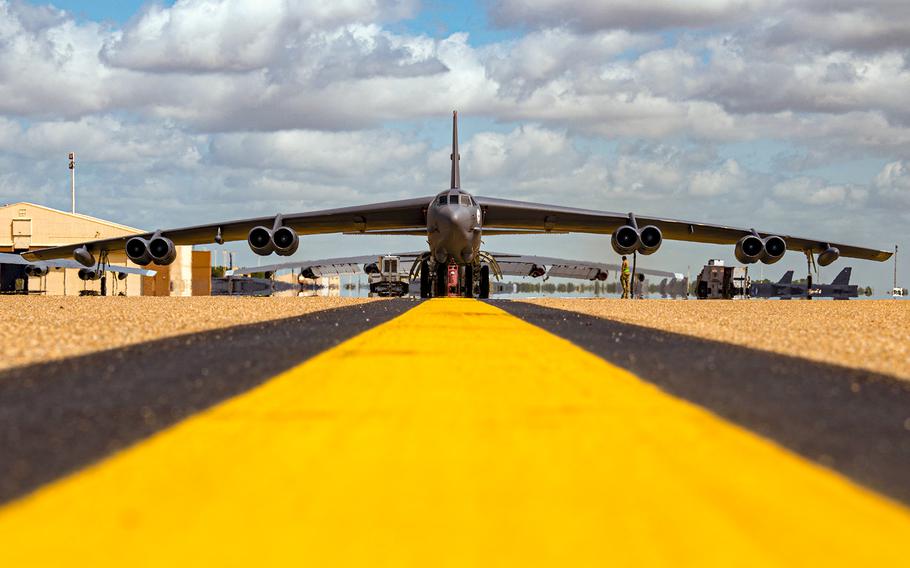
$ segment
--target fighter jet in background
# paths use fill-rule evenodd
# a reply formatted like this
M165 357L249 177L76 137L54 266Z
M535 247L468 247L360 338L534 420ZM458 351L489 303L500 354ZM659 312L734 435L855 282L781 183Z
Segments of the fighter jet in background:
M830 297L836 299L846 299L858 297L858 286L849 284L853 267L844 267L830 284L813 284L810 289L806 283L792 283L794 271L787 271L777 283L752 283L749 294L752 297L768 298L775 297L788 300L794 298L817 297Z
M885 262L892 252L836 243L825 239L803 238L756 230L670 219L475 196L461 189L456 112L453 116L451 187L437 195L376 204L224 222L150 232L141 235L100 240L28 252L25 257L31 260L45 260L71 257L89 268L104 266L109 252L124 250L131 261L141 266L151 264L168 265L176 258L176 245L194 245L246 239L252 251L259 255L290 256L297 251L301 235L334 233L423 236L429 247L416 259L423 297L439 295L441 290L450 290L452 273L456 273L465 296L488 297L490 271L496 260L481 248L483 235L564 233L582 233L611 235L612 250L621 255L656 253L664 239L732 245L737 259L746 264L760 262L771 264L781 259L787 250L799 251L825 267L842 256Z

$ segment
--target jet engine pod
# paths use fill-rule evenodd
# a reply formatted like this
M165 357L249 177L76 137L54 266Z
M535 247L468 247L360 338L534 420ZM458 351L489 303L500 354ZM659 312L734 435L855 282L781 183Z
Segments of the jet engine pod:
M78 276L82 281L99 280L101 277L101 272L94 269L87 268L83 268L78 271Z
M154 237L149 241L148 248L148 252L153 262L158 265L169 265L176 259L176 248L173 242L169 239L160 235Z
M87 247L83 245L77 248L73 252L73 256L75 260L84 266L91 267L95 265L95 261L94 257Z
M121 281L126 280L128 274L123 272L118 272L116 278Z
M612 236L611 243L614 250L617 254L624 255L630 254L638 250L641 243L640 236L637 230L633 226L625 225L615 230Z
M272 239L276 253L281 256L289 256L294 254L298 248L299 244L299 238L297 233L289 227L283 226L275 230L272 235Z
M606 281L608 277L608 272L603 270L598 269L597 273L592 280L601 281Z
M818 255L818 264L823 267L829 265L838 259L840 254L839 249L829 246L827 249Z
M784 255L787 249L786 243L784 239L778 236L770 236L763 239L764 251L760 260L765 264L773 264L780 260Z
M140 266L146 266L153 260L148 249L149 242L143 238L137 237L133 237L127 241L125 249L126 254L130 261Z
M274 244L272 238L272 230L262 226L257 226L250 230L248 237L248 243L252 251L258 255L262 256L266 256L274 252Z
M658 250L662 243L662 233L656 226L651 225L640 228L639 235L640 246L638 250L639 254L648 255L652 254Z
M31 277L42 277L48 274L49 270L49 267L45 265L27 265L24 270L27 275Z
M747 264L751 264L756 262L761 259L764 252L764 243L760 238L754 235L746 235L739 240L736 244L735 251L735 256L740 263Z
M535 264L532 267L528 275L533 278L537 278L543 276L546 272L545 267L542 267Z
M373 263L365 264L363 269L366 274L379 274L379 269L377 263Z

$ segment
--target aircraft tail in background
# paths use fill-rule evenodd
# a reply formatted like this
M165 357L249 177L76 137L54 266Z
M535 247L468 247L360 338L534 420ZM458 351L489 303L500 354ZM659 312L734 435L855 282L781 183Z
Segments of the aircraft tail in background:
M778 284L791 284L794 272L793 270L789 270L784 274L778 282Z
M833 281L832 281L831 285L849 285L851 277L852 267L844 267L841 271Z

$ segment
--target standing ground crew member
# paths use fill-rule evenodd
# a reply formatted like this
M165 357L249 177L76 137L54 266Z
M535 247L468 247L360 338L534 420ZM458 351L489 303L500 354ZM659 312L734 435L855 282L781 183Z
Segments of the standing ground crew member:
M622 295L622 299L628 299L630 292L630 283L631 273L628 262L626 256L622 256L621 281L622 288L623 292Z

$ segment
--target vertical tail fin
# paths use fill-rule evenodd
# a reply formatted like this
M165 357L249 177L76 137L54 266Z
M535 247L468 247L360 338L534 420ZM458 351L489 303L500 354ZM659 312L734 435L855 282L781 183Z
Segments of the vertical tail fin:
M833 285L849 285L850 280L852 271L852 267L846 267L842 269L842 270L831 283Z
M451 158L452 162L451 183L451 189L460 189L460 169L459 165L460 157L458 147L457 111L453 111L453 127L452 150Z
M790 270L785 273L781 278L778 283L779 284L788 284L792 283L792 276L793 278L794 271Z

